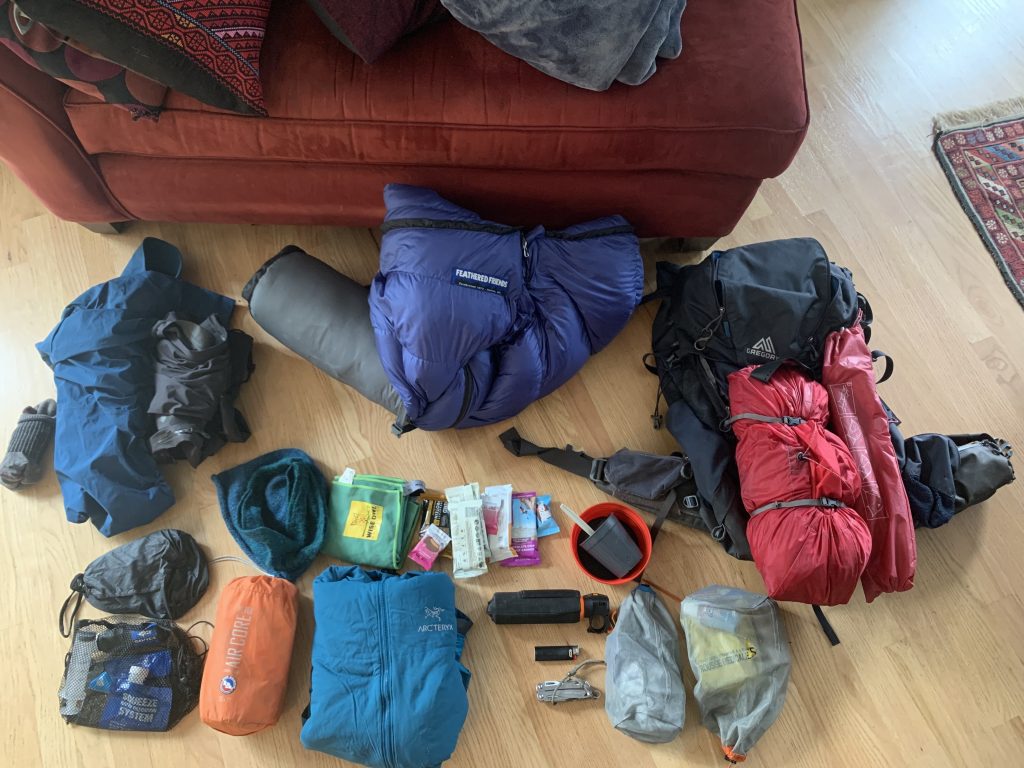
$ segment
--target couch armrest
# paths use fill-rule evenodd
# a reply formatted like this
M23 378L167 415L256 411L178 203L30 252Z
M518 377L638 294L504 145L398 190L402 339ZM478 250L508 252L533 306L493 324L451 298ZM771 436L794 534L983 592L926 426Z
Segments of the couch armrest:
M66 86L32 67L4 46L0 45L0 157L18 178L26 184L47 208L60 218L78 222L112 222L133 219L111 193L92 159L78 142L63 108L63 100Z

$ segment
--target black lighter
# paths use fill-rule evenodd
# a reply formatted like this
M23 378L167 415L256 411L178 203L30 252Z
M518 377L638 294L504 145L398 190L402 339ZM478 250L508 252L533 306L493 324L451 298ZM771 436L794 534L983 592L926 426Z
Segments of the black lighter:
M612 627L609 596L598 594L583 595L577 590L525 590L517 592L496 592L487 606L487 613L496 624L538 624L575 623L585 618L589 620L587 632L600 633L610 631Z

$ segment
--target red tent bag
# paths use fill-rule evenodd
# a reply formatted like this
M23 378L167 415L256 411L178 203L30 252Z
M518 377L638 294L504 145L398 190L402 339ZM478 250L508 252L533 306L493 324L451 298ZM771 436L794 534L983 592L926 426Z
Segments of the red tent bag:
M753 558L771 598L823 605L845 604L851 598L867 562L871 545L868 527L851 507L860 492L860 479L852 456L839 438L825 429L828 413L827 390L794 367L781 367L767 384L751 377L754 365L729 375L731 425L738 439L736 456L743 502L751 518L746 529Z
M218 605L215 628L206 659L200 694L199 710L202 721L216 730L233 735L248 735L275 724L280 715L285 696L297 621L298 595L295 585L284 579L261 575L234 579L222 591Z
M866 599L869 603L881 593L904 591L912 589L916 563L916 541L911 511L890 435L887 415L877 394L872 357L859 322L852 326L832 333L826 338L823 359L822 382L828 390L832 429L844 440L854 458L862 484L854 507L868 525L872 542L871 556L861 581Z

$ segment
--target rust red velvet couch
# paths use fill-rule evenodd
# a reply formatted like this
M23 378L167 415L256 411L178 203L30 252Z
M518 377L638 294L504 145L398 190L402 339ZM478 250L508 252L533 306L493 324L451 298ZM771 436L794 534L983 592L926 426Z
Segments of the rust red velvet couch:
M729 233L764 179L780 174L790 163L806 134L808 115L799 29L793 0L690 0L683 17L684 52L677 61L659 62L657 74L639 88L616 85L604 93L587 92L550 78L496 49L474 32L448 20L411 36L372 66L362 63L330 35L303 0L275 0L261 59L269 118L246 117L218 111L172 91L159 121L142 120L49 80L0 46L0 156L54 214L86 224L132 220L375 225L383 218L382 186L391 181L429 186L451 199L504 222L558 226L613 212L626 216L643 236L711 238Z

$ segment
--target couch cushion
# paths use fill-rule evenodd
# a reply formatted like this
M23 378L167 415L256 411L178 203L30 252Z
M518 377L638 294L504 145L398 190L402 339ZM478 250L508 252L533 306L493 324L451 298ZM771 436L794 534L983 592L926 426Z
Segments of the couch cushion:
M659 62L658 72L641 87L616 84L604 93L589 92L552 79L490 45L476 33L449 19L413 35L371 67L332 37L304 0L277 0L273 5L262 63L268 119L249 118L214 110L180 94L170 93L158 123L135 123L121 111L77 94L69 94L67 112L87 152L176 158L252 159L327 163L561 170L681 170L764 178L785 170L802 140L808 120L800 40L794 3L780 0L692 0L682 19L684 50L678 60Z

